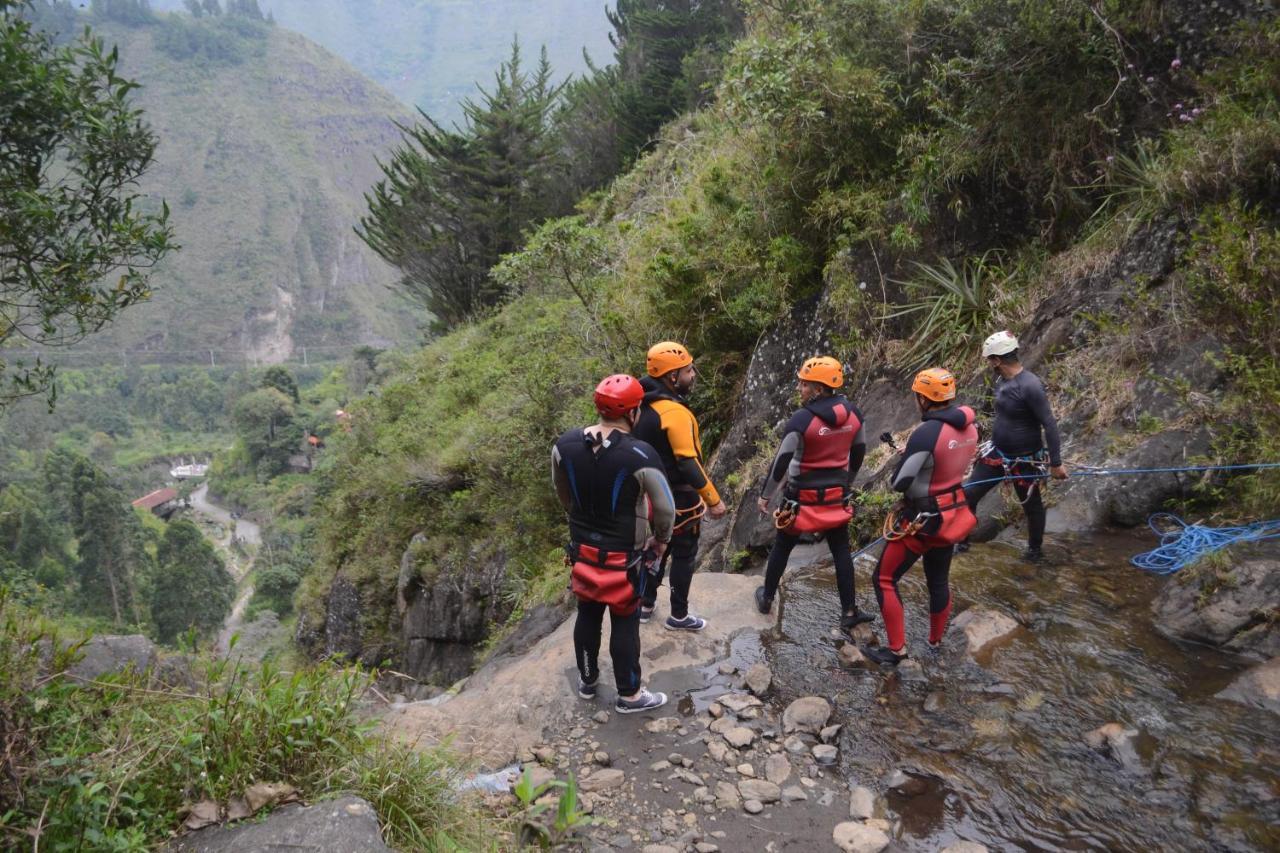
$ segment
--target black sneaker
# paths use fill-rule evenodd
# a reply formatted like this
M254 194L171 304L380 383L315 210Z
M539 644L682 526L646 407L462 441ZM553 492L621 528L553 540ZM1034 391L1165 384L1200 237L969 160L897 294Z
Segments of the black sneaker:
M1022 553L1021 558L1023 561L1035 564L1042 564L1046 562L1045 556L1040 548L1028 548Z
M578 694L580 698L589 700L595 698L597 694L597 682L587 683L580 678L578 684Z
M639 622L643 624L650 621L656 608L656 604L651 606L642 604L639 609Z
M873 622L875 617L868 613L856 609L852 612L847 612L842 615L840 621L840 628L845 631L848 631L860 624Z
M766 587L760 586L755 591L754 597L757 610L762 614L769 614L774 600L766 594Z
M680 631L699 632L705 628L707 623L705 619L690 614L680 619L673 617L668 617L663 626L668 630Z
M910 656L904 651L900 654L894 652L886 647L868 647L863 650L866 657L882 665L896 666Z
M971 544L967 540L957 543L954 547L954 554L966 553L970 550Z
M642 688L635 698L629 700L619 696L615 703L615 710L621 714L640 713L656 709L666 704L668 697L664 692L652 693Z

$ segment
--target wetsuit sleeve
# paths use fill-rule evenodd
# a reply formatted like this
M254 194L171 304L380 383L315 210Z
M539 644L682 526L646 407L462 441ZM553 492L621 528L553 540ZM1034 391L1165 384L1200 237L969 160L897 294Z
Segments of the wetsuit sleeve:
M552 480L558 498L567 513L572 508L572 498L567 475L562 465L558 447L553 446L551 454L552 466Z
M1037 383L1033 387L1028 389L1026 395L1026 402L1033 413L1043 427L1045 439L1049 452L1051 466L1062 465L1061 454L1061 443L1059 430L1044 388L1042 384Z
M652 510L651 525L654 538L661 542L668 542L671 538L675 515L674 498L668 482L664 474L656 468L647 467L636 470L635 475L648 499Z
M661 423L683 479L696 490L707 505L712 506L722 501L719 494L707 476L700 459L700 449L696 433L697 425L691 412L683 406L672 406L661 413Z
M849 452L847 488L852 489L854 481L865 459L867 449L865 441L865 426L861 424L855 436Z
M939 422L931 421L916 429L912 434L904 450L902 459L893 477L892 489L906 494L916 478L932 459L933 451L940 426Z
M783 438L759 495L766 500L771 500L789 476L793 476L791 469L803 455L803 438L801 433L789 430Z

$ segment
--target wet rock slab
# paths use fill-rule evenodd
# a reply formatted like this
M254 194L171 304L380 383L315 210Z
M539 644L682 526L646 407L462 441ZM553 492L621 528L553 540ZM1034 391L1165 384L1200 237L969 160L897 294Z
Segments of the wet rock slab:
M1264 663L1253 667L1241 674L1225 689L1216 695L1221 698L1280 714L1280 655Z
M954 628L963 632L966 642L966 651L971 658L976 658L988 651L997 643L1009 637L1019 629L1018 623L1010 617L997 611L974 606L957 616L953 623Z
M388 853L391 849L383 843L377 818L372 806L362 799L348 796L308 806L287 806L274 812L264 821L205 829L177 839L165 849L174 853L278 853L283 850L320 851L342 851L346 853Z

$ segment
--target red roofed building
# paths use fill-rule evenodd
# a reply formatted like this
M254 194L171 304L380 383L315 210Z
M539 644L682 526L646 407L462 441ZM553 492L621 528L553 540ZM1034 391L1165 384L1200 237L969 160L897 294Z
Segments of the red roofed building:
M162 488L132 502L132 506L147 509L157 516L166 517L176 509L176 502L178 498L178 492L172 488Z

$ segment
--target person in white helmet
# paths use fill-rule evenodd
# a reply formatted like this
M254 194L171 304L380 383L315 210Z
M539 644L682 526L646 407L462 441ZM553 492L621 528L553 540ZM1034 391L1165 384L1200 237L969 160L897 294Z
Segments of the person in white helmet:
M1018 341L1010 331L999 331L987 338L981 352L996 376L994 395L995 417L989 451L978 458L964 488L969 506L974 509L986 494L1007 477L1039 473L1044 462L1048 463L1049 474L1056 479L1065 479L1068 475L1062 463L1060 434L1042 381L1020 363ZM1014 488L1026 516L1028 527L1028 546L1022 557L1031 562L1043 562L1042 548L1046 514L1039 487L1041 479L1013 479Z

